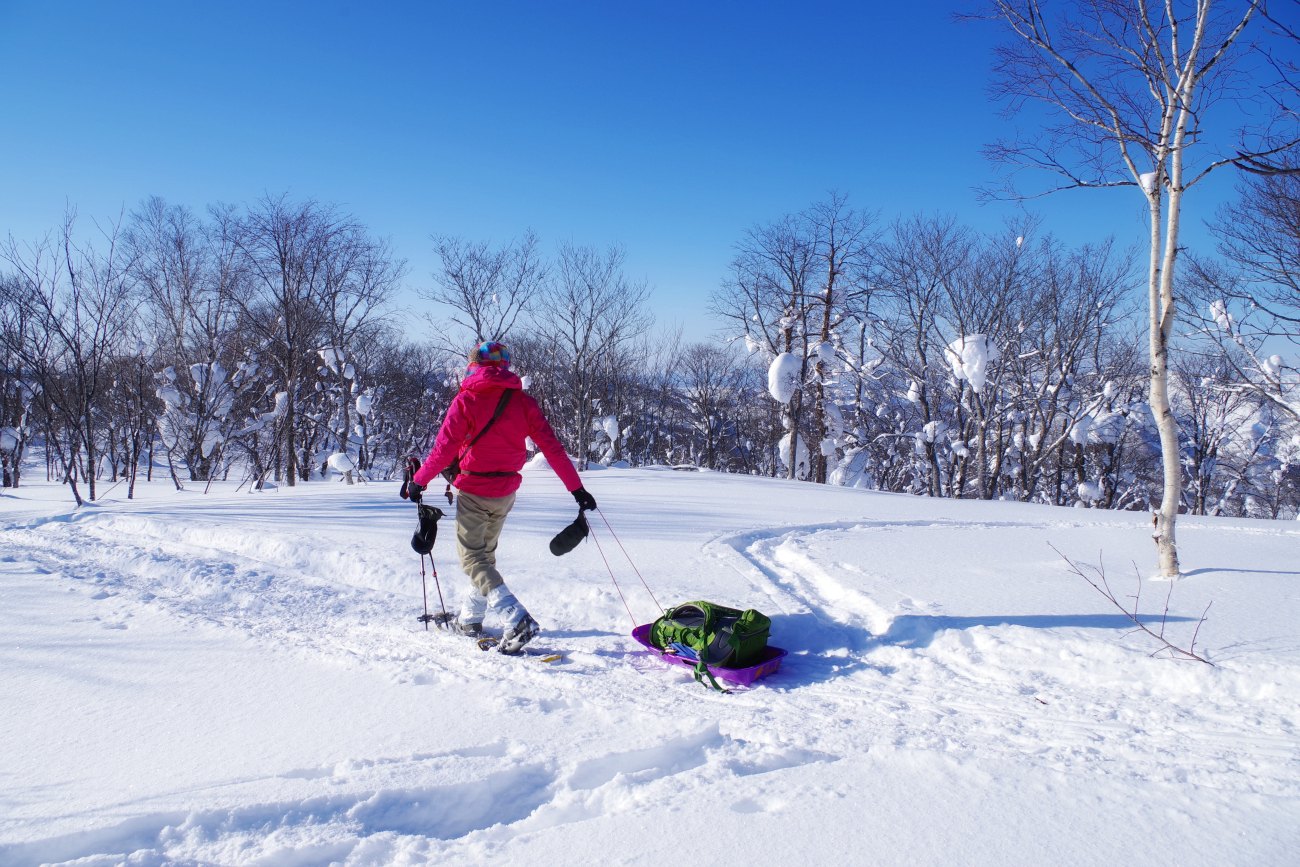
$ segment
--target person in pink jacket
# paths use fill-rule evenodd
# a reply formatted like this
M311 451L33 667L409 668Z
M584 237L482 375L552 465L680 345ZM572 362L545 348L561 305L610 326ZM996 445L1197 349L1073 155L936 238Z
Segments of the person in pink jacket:
M491 340L469 350L469 370L447 412L428 455L407 486L408 495L418 503L424 489L459 457L459 473L451 483L458 489L456 526L458 550L463 568L473 585L457 616L459 629L469 636L481 636L483 621L489 607L500 616L503 626L500 652L517 654L541 629L506 585L496 566L495 554L501 530L515 500L527 454L525 439L531 438L582 510L596 509L596 501L584 487L576 470L536 401L524 391L520 378L510 370L510 356L506 345Z

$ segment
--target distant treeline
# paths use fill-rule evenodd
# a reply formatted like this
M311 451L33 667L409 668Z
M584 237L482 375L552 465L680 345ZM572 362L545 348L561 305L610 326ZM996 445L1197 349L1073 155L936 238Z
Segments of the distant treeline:
M464 371L467 347L484 339L503 339L568 450L580 462L677 465L935 496L994 498L1121 509L1148 509L1161 497L1159 442L1143 396L1147 378L1145 339L1135 318L1135 256L1107 242L1071 250L1027 223L980 235L950 219L911 217L886 223L836 197L742 233L731 268L710 301L720 338L692 345L653 330L650 287L625 275L622 250L564 244L548 255L532 233L498 246L454 237L433 238L439 271L416 276L422 303L415 313L398 303L406 266L391 248L348 215L316 202L270 197L246 206L212 208L202 215L151 198L117 226L91 232L71 220L40 242L11 241L0 249L0 449L5 486L19 485L23 454L39 446L48 477L66 481L79 501L164 466L177 487L223 477L255 487L337 477L348 481L391 478L409 454L422 454ZM1189 260L1185 285L1205 313L1174 363L1175 403L1183 445L1187 512L1292 518L1300 504L1300 442L1292 399L1295 378L1279 356L1265 354L1263 367L1247 363L1279 338L1278 328L1243 329L1249 297L1222 291L1246 259Z

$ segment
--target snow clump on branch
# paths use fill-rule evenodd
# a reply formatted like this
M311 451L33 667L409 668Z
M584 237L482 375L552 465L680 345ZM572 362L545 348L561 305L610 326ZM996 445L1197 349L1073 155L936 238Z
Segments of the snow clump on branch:
M781 404L788 404L798 389L800 376L800 359L788 352L782 352L774 359L769 368L768 375L768 390L773 399Z
M955 379L968 381L975 392L980 392L986 383L989 365L1000 358L1000 354L996 347L989 343L987 337L981 334L962 336L945 346L945 357L951 366Z

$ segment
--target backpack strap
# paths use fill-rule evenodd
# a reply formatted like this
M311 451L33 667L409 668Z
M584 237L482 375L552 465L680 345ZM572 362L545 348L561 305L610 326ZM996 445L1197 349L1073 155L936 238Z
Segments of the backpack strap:
M511 389L504 389L491 417L487 422L469 442L465 444L457 455L452 464L443 474L447 481L446 495L450 505L452 501L451 492L451 484L456 474L462 472L471 475L491 477L499 477L513 475L515 473L501 472L482 472L464 471L460 469L460 459L462 454L466 454L475 443L484 436L497 420L501 417L515 390Z
M694 677L696 681L702 685L706 685L721 693L730 694L730 690L724 689L719 685L716 679L710 670L702 653L694 669ZM708 678L708 684L705 684L704 678Z
M466 445L462 451L466 451L476 443L493 425L500 417L503 413L515 389L504 389L491 417L484 426Z

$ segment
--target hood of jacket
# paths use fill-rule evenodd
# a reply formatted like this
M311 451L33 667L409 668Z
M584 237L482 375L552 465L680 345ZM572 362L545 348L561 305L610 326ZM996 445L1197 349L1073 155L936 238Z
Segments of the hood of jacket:
M519 376L506 368L489 365L477 365L471 365L467 374L460 386L461 390L485 394L508 389L522 389L522 382Z

